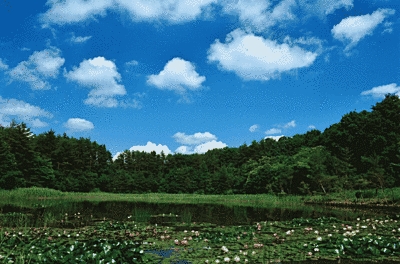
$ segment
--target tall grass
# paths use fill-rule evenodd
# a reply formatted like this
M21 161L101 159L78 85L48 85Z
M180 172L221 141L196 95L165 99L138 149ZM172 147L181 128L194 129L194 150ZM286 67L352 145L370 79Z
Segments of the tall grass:
M0 204L33 204L41 200L41 203L52 203L70 201L88 201L92 202L101 201L122 201L137 202L160 203L189 204L220 204L228 206L248 206L264 208L277 206L284 207L302 206L306 202L322 203L331 202L335 202L347 204L359 203L364 204L400 204L400 188L386 189L384 193L381 189L375 197L375 190L366 190L362 191L362 198L356 198L356 191L343 191L339 193L334 193L326 195L301 196L287 195L283 195L279 196L267 194L256 194L252 195L246 194L218 195L188 194L147 193L145 194L120 194L99 192L93 193L65 192L44 188L33 187L31 188L23 188L9 191L7 190L0 190Z
M384 191L380 189L378 191L375 189L371 189L359 191L355 190L344 190L339 193L333 193L326 195L321 195L309 196L305 197L305 202L324 203L330 203L328 202L347 204L368 204L372 205L377 204L381 204L400 205L400 187L385 189Z

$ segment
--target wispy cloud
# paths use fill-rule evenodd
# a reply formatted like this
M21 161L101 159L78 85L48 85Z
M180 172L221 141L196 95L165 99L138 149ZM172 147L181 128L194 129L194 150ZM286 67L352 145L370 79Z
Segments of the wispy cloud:
M132 60L125 63L127 66L136 66L140 63L139 62L135 60Z
M7 70L9 67L0 57L0 70Z
M356 46L359 41L368 35L372 35L375 28L387 18L395 13L395 9L379 9L370 14L358 16L351 16L342 20L341 22L333 27L331 31L334 38L339 40L345 43L348 43L344 51L348 51L355 46Z
M256 123L255 125L252 125L249 129L250 132L255 132L258 128L259 127Z
M73 33L71 38L70 39L71 42L74 43L83 43L87 41L93 37L91 36L75 36L75 34Z
M289 122L284 125L283 124L283 128L291 128L296 127L296 125L295 120L293 120Z
M11 121L12 118L15 118L24 122L35 128L48 126L48 124L40 119L38 119L42 117L47 118L51 118L54 116L49 112L44 110L37 106L32 105L23 101L15 99L5 99L0 96L0 123L4 126Z
M277 134L283 132L279 129L275 128L272 128L270 129L266 131L265 130L265 134L269 135L270 134Z
M370 95L374 97L375 98L384 98L386 94L390 93L391 94L395 94L399 96L400 96L400 86L396 86L398 85L396 83L392 83L390 84L379 86L371 88L373 89L367 90L362 92L361 95L367 96Z
M128 14L132 21L151 21L164 20L176 24L191 21L201 16L204 10L210 5L218 0L185 1L179 0L160 0L156 1L140 0L133 1L121 0L89 0L85 1L79 0L66 0L64 1L48 1L47 5L49 8L45 13L40 15L40 19L44 26L53 24L62 25L82 22L88 20L95 20L96 18L106 16L109 11L118 12L123 12Z
M41 51L36 51L29 57L27 61L22 61L15 67L8 72L11 81L16 81L14 80L25 82L29 84L33 90L47 90L51 88L50 83L47 81L52 78L54 79L58 76L60 67L65 63L65 59L60 56L60 50L56 48L52 47Z

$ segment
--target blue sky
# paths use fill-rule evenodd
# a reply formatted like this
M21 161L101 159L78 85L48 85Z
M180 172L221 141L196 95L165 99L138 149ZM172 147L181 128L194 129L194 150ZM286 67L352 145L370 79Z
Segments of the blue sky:
M5 127L13 118L20 122L24 122L37 134L53 129L58 134L66 133L74 137L87 137L107 146L113 155L126 149L174 153L203 153L212 148L234 147L267 137L291 136L304 133L314 128L322 131L351 111L368 110L387 93L400 93L400 13L398 0L153 0L59 0L37 1L5 0L0 3L0 123Z

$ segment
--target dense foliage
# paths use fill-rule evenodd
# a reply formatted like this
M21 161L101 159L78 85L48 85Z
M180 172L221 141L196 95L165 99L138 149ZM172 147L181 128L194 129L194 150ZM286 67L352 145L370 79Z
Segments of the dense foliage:
M35 186L52 188L63 191L77 191L82 192L97 191L131 193L161 192L166 193L235 194L281 193L294 194L305 194L337 192L345 189L362 190L368 188L384 189L390 187L400 186L400 100L398 96L388 94L383 101L373 106L371 112L363 111L359 113L354 111L344 115L339 123L332 125L323 132L312 130L304 134L297 134L292 137L282 137L277 141L270 139L255 140L249 145L244 144L238 148L213 149L203 154L184 155L180 154L169 155L126 150L113 162L111 153L104 146L85 138L78 139L65 135L58 135L52 130L35 136L24 123L18 124L13 121L6 127L0 127L0 189L10 189Z

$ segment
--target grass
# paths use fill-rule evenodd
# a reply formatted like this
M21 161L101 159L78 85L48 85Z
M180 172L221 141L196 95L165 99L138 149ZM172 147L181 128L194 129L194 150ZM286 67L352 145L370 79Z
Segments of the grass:
M335 193L324 195L306 196L304 201L307 203L313 203L339 205L362 205L377 206L375 205L384 206L400 206L400 188L396 187L398 188L385 189L385 191L379 190L377 194L375 189L364 190L359 192L359 198L357 198L357 191L353 190L343 191L339 193Z
M366 190L362 191L362 197L356 198L356 191L343 191L339 193L333 193L326 195L301 196L287 195L277 196L265 194L248 195L250 194L222 195L180 194L153 193L143 194L122 194L99 192L94 193L64 192L46 188L30 187L32 188L22 188L14 190L0 190L0 204L27 205L35 205L39 199L43 205L43 203L53 204L59 201L88 201L92 202L109 201L120 201L135 202L179 204L215 204L227 206L249 206L257 208L265 208L275 206L286 208L297 206L301 206L305 203L327 204L338 205L371 205L400 206L400 188L386 189L384 193L381 189L376 196L374 190Z
M190 194L170 194L160 193L138 194L120 194L100 192L93 193L65 192L44 188L33 187L29 188L22 188L14 190L0 190L0 204L22 204L26 205L27 201L31 201L32 205L36 202L32 200L41 200L41 202L48 202L60 200L77 201L89 201L93 202L100 201L120 201L137 202L187 204L218 204L228 206L241 206L264 207L269 207L273 205L285 205L290 206L302 203L301 197L295 196L286 196L280 197L266 194L250 195L212 195Z

